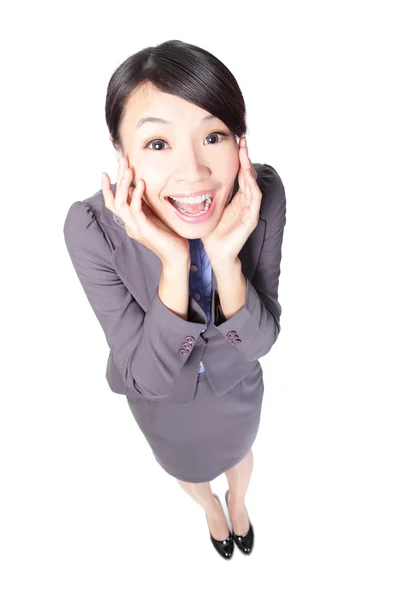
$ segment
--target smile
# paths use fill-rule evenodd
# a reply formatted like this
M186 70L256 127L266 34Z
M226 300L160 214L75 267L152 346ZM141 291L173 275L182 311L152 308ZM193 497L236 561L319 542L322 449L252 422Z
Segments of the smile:
M185 203L181 197L179 201L173 197L167 196L168 203L179 217L183 220L190 223L199 223L208 219L212 214L214 210L217 193L213 191L211 194L207 193L203 195L194 197L185 197Z

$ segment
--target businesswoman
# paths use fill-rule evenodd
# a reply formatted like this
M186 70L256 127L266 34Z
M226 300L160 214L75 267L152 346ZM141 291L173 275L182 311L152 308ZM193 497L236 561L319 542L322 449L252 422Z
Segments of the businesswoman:
M160 466L204 509L212 544L222 557L231 558L235 544L245 554L251 553L255 533L244 502L253 467L252 447L258 431L264 390L262 369L258 359L269 351L279 335L281 308L278 297L282 239L286 218L285 190L277 171L269 165L251 162L246 144L245 102L235 78L222 62L202 48L174 39L153 47L148 47L127 58L112 75L108 85L105 109L107 125L118 162L118 180L112 185L108 174L102 173L101 191L70 206L64 225L65 242L74 267L88 299L102 327L110 350L106 376L112 391L125 395L134 417ZM218 496L212 493L210 482L225 472L229 486L225 495L229 517L229 526Z

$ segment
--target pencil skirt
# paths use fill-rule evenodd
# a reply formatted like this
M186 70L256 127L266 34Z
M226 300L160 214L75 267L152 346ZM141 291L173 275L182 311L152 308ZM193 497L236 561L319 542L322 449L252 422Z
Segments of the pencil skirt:
M129 406L136 422L147 441L156 460L167 473L179 480L196 483L211 481L237 464L250 452L259 428L264 390L263 375L260 363L258 361L252 372L225 394L220 396L215 395L208 381L206 372L200 373L193 400L189 405L166 404L146 398L134 401L127 396Z

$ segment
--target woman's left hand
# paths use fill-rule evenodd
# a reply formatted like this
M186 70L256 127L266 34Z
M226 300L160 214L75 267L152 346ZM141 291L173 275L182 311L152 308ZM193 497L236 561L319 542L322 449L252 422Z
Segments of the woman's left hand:
M258 223L261 203L262 193L256 182L257 174L249 158L246 141L243 136L239 142L239 153L240 167L238 176L239 190L223 211L220 221L212 232L201 239L210 262L235 262L240 251Z

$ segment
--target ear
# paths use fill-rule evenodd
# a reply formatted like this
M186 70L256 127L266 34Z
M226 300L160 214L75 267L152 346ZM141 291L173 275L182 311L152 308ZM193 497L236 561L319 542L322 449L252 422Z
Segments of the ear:
M121 152L116 149L114 143L112 136L110 134L109 138L116 156L117 160L118 163L120 158L122 156Z

